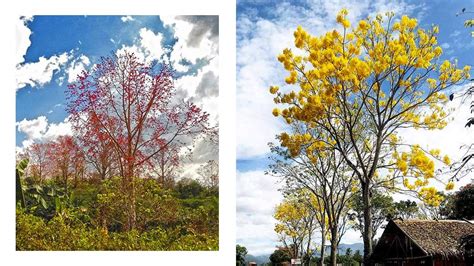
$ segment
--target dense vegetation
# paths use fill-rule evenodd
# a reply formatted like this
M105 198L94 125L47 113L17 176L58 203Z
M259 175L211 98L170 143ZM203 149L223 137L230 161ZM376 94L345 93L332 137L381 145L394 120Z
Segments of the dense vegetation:
M182 179L168 188L162 187L156 179L142 178L135 180L137 195L137 227L129 231L124 230L126 211L121 192L121 178L115 176L105 180L90 179L80 180L65 192L63 181L53 178L44 180L41 185L32 175L21 178L25 203L24 208L20 198L17 205L16 244L17 250L214 250L218 249L218 193L216 189L205 187L196 180Z
M17 250L216 250L218 246L218 162L210 159L207 163L193 161L192 146L198 143L210 148L212 154L217 154L217 126L211 126L208 122L209 114L189 100L179 98L173 85L174 73L166 64L153 64L142 60L129 50L109 57L104 57L88 71L82 71L66 90L66 109L72 133L52 139L37 140L18 154L17 179ZM200 165L195 173L187 175L194 179L183 179L182 174L188 162ZM204 154L195 154L205 158Z

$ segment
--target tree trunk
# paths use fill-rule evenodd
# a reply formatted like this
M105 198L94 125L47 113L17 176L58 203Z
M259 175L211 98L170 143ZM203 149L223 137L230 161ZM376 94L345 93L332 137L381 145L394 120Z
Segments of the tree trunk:
M128 217L126 227L127 232L136 228L136 200L134 178L134 172L133 165L130 164L127 166L126 177L124 177L125 181L125 185L126 191L128 195L127 199L127 215Z
M330 265L335 266L337 265L337 252L338 244L338 233L337 226L333 225L331 228L331 246L330 261Z
M370 196L369 185L368 183L364 183L363 185L362 183L363 204L364 208L364 230L363 234L364 248L364 264L368 266L368 261L369 257L372 252L372 237L373 233L372 228L372 218L371 209Z
M325 230L325 221L323 221L323 223L321 227L321 247L320 258L321 256L320 265L322 266L324 265L325 247L326 237Z
M64 187L66 196L68 193L68 186L67 182L68 178L68 174L67 171L63 171Z

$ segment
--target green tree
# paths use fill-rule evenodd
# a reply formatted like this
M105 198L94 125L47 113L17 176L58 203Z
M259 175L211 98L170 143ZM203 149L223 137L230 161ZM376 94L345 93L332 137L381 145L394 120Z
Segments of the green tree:
M467 186L461 187L459 191L456 192L449 197L448 196L448 201L445 207L442 212L447 218L454 219L461 219L474 220L474 187L472 184L468 184Z
M374 190L372 194L371 201L371 215L372 219L371 221L372 241L380 228L386 221L388 217L392 217L395 211L393 199L390 195ZM352 225L355 229L361 232L361 235L364 235L365 226L364 225L364 209L365 207L363 203L361 193L358 193L357 196L353 199L352 203L354 214L353 212L352 217L357 222Z
M414 218L417 216L419 209L417 204L415 201L407 200L402 200L394 203L395 213L393 218L397 218L408 219Z
M359 263L359 265L362 263L363 259L362 255L361 255L359 250L356 250L353 256L353 260Z
M245 266L245 256L246 256L248 252L246 248L247 247L241 246L237 244L236 247L236 265L239 266Z
M345 254L345 256L349 256L348 257L352 256L352 249L351 248L347 248Z
M273 266L278 266L283 265L284 262L289 262L291 261L291 257L288 251L288 249L282 248L278 248L271 254L269 258Z

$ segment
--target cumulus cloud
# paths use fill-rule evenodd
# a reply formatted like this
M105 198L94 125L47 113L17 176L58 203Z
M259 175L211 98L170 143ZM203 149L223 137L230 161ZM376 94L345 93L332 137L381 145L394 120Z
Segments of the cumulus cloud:
M40 142L53 140L60 136L68 135L72 135L72 130L71 125L67 118L64 119L64 121L57 123L48 123L48 119L44 116L40 116L30 120L24 119L21 121L16 123L17 129L20 132L25 134L26 136L25 140L22 141L22 147L16 147L20 150L26 148L35 142Z
M65 71L68 75L68 81L69 83L74 82L77 78L77 76L82 73L81 72L85 70L86 66L90 66L90 61L88 57L84 55L81 55L81 56L77 58L71 62L69 68Z
M24 57L27 51L27 50L31 44L31 42L29 38L32 33L30 29L27 27L27 23L32 21L34 17L25 17L23 16L18 19L16 23L16 48L17 46L16 54L16 58L15 60L16 64L20 64L20 63L24 62Z
M121 17L121 20L124 22L134 21L135 19L131 16L127 15L129 16L125 16Z
M187 37L187 42L188 46L195 47L199 47L201 42L207 35L210 40L216 41L219 35L219 29L218 16L204 16L178 16L175 18L192 23L194 25L192 29Z
M139 32L140 40L140 44L146 53L147 56L152 60L156 60L161 58L165 51L162 45L163 36L162 36L161 32L156 34L152 31L143 27Z
M189 71L189 65L183 62L188 62L192 64L196 64L198 59L209 59L215 57L218 52L218 16L159 16L165 26L173 28L175 38L177 38L177 41L174 45L171 53L170 60L177 71L184 72Z
M37 62L33 62L22 64L17 66L16 72L17 90L29 85L32 87L40 87L48 83L52 80L54 73L60 70L60 68L66 64L70 58L67 52L65 52L59 55L54 55L48 58L40 57Z
M275 206L280 203L283 198L279 191L280 185L275 177L265 175L263 171L257 171L241 172L237 171L237 228L237 243L242 244L247 247L250 253L254 255L258 255L271 253L274 249L277 242L277 236L274 231L275 220L272 216Z
M28 140L29 139L37 139L41 138L46 131L48 124L47 118L45 116L41 116L37 118L30 120L24 119L21 121L16 123L19 132L22 132L26 134Z
M208 97L217 96L219 92L219 81L218 77L214 72L210 71L209 71L204 74L203 75L201 80L199 84L196 89L196 96L201 99L202 98Z
M181 98L187 100L191 100L205 111L209 113L211 125L216 125L218 121L218 109L219 103L218 99L219 89L219 75L218 58L214 57L204 66L198 70L196 75L184 75L174 81L177 94Z
M118 55L122 54L126 51L134 53L140 61L149 63L155 60L165 59L164 56L167 50L162 44L163 39L163 35L160 33L155 34L152 30L145 28L140 28L137 40L130 46L122 45L122 47L116 51L117 56Z

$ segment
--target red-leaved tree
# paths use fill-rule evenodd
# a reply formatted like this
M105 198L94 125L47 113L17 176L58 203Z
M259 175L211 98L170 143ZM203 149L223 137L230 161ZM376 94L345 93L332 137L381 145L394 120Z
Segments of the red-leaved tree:
M38 178L40 185L43 181L43 179L46 175L48 166L47 157L48 143L34 143L26 150L29 160L29 167L31 170L33 176Z
M136 225L136 215L134 179L151 159L159 154L172 144L184 144L181 139L197 136L209 130L208 123L208 114L191 102L180 99L175 99L175 92L173 82L173 73L169 67L163 64L155 66L142 62L137 56L129 52L125 52L109 57L105 57L89 72L83 71L78 77L77 81L68 86L67 97L68 103L67 107L74 130L83 130L92 131L91 136L100 136L111 142L114 152L117 157L119 172L123 179L123 185L127 200L127 221L125 226L126 230L134 229Z
M78 176L84 172L84 167L83 152L76 143L72 136L60 136L55 140L46 144L48 148L47 155L47 162L52 166L55 171L56 178L61 178L64 185L65 193L69 192L68 191L68 181L70 177L74 174L74 180L76 185Z

